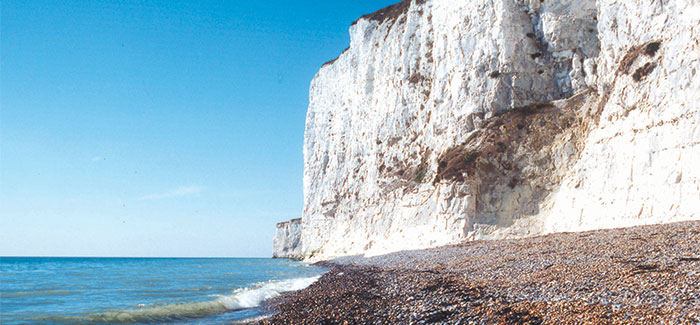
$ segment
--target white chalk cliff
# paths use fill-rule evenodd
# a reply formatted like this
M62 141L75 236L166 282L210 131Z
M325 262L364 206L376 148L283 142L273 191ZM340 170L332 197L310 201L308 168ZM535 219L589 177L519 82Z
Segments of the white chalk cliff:
M301 218L297 218L289 221L278 223L276 227L276 233L273 239L273 258L288 258L299 259L303 258L301 240L301 232L302 228L301 223Z
M351 46L336 59L324 65L311 83L305 135L304 206L299 242L294 255L315 258L354 254L379 254L397 250L429 247L474 239L491 239L695 219L700 217L700 143L700 0L408 0L358 19L350 28ZM276 250L275 256L289 256Z

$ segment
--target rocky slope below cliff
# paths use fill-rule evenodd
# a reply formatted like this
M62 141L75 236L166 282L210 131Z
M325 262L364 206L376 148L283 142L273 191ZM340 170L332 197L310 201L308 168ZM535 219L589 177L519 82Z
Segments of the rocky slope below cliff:
M304 209L299 250L303 256L320 258L361 253L376 254L397 250L435 246L464 240L527 236L552 232L582 230L700 218L700 173L692 164L700 158L698 118L700 86L700 2L693 0L507 0L489 1L408 0L361 18L350 27L351 45L340 57L324 65L312 82L305 134Z

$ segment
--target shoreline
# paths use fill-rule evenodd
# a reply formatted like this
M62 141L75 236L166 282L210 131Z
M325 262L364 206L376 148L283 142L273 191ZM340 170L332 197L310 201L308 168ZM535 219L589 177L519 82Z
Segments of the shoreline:
M659 322L700 323L700 220L676 223L590 231L577 233L558 233L538 237L489 241L476 241L429 249L399 252L375 257L345 257L318 263L331 269L318 280L304 290L287 293L270 301L266 307L275 314L259 323L507 323L655 323Z

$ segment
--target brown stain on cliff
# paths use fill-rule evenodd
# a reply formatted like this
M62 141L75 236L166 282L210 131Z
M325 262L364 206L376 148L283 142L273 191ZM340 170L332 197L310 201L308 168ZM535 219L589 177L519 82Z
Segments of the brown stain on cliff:
M350 47L346 47L348 48L344 49L342 53L337 57L324 63L321 67L322 68L328 65L330 65L336 62L340 57L341 56L345 53L350 49Z
M540 203L552 189L560 184L563 176L573 163L578 160L588 134L598 123L600 111L595 109L599 95L590 90L558 103L536 103L506 111L489 118L483 127L473 132L463 143L445 151L437 159L438 168L433 183L467 183L473 189L475 222L487 224L495 219L488 215L503 214L506 221L521 216L537 214ZM503 199L515 195L518 199Z
M574 121L572 116L567 116L560 110L550 103L536 103L504 112L489 119L483 128L475 131L464 143L448 150L438 158L438 168L434 183L444 180L462 182L468 177L475 176L477 171L494 171L500 169L507 171L513 170L513 160L509 161L518 149L524 145L529 152L539 152L546 142L562 130L573 126ZM494 164L500 164L500 168L496 168Z
M393 21L397 19L406 13L407 13L412 1L410 0L405 0L398 3L384 8L372 13L361 16L360 18L351 24L351 26L357 24L358 20L364 19L377 22L380 24L384 23L388 21ZM415 3L418 5L424 4L427 0L415 0Z

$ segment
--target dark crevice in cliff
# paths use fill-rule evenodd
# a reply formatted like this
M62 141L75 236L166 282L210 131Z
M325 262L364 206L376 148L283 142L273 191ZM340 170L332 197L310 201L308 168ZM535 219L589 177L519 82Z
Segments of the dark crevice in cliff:
M651 41L641 45L631 47L621 61L616 72L616 75L622 74L626 75L629 74L630 70L633 65L637 60L639 56L643 54L649 57L654 57L660 48L662 42L657 40Z
M648 62L643 66L637 69L634 73L632 77L636 82L640 82L641 81L655 69L657 65L656 62Z

